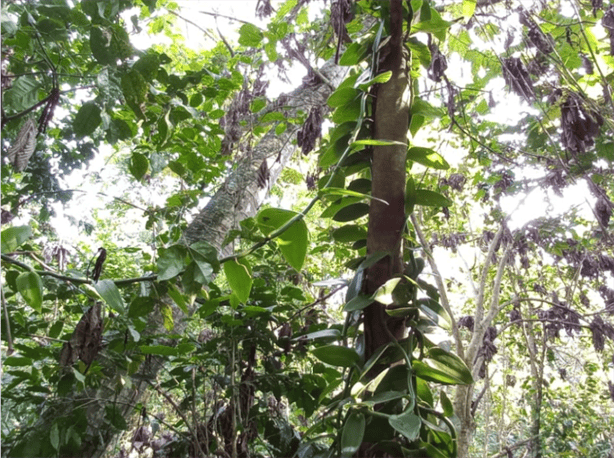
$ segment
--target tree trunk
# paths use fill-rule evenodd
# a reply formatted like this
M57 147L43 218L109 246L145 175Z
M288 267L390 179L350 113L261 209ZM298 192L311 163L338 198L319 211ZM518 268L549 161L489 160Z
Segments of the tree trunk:
M395 141L401 144L374 147L372 167L372 198L370 206L367 245L367 254L385 252L389 254L367 270L366 283L366 294L371 294L392 277L402 272L402 236L405 220L404 199L406 175L407 136L409 124L410 96L410 82L403 42L403 8L400 0L391 1L391 38L387 46L389 47L386 59L382 66L382 71L393 71L389 81L381 85L377 90L375 106L375 139ZM370 358L380 346L403 337L405 330L403 319L388 317L383 304L373 303L364 311L365 359Z
M144 400L143 396L147 391L150 382L155 380L164 361L148 357L136 374L131 377L131 383L125 383L118 388L118 373L103 379L101 387L75 395L71 394L50 402L42 413L39 421L25 432L20 442L9 452L9 456L40 456L40 440L48 440L51 427L60 417L72 417L81 440L80 449L61 450L58 456L101 457L113 439L120 431L109 424L105 411L106 406L113 405L117 415L129 421L135 414L135 406ZM296 149L293 141L297 131L289 129L277 136L272 128L263 138L250 154L240 160L237 167L233 170L215 195L199 213L185 231L184 237L188 244L200 241L206 241L219 250L228 231L244 218L254 216L285 165ZM290 118L298 116L300 110L308 113L312 108L327 111L326 102L334 87L340 84L347 70L328 61L319 72L328 81L306 82L291 93L280 96L277 102L276 109L285 111ZM161 324L160 314L156 314L150 325L143 332L143 336L168 333ZM266 159L270 175L267 188L261 190L258 185L259 168ZM185 324L181 317L181 312L177 312L173 334L182 333L185 329Z

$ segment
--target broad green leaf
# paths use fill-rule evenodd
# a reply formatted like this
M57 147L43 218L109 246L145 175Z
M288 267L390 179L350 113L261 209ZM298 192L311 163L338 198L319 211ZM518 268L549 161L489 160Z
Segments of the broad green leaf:
M30 358L13 356L9 356L11 357L8 357L4 360L3 365L7 366L20 367L25 367L32 366L33 362L34 361Z
M337 108L334 112L332 116L332 121L336 124L341 124L347 122L356 121L362 117L363 115L361 103L361 98L357 98L344 105Z
M410 410L409 410L401 414L390 416L388 421L393 428L404 436L410 441L413 441L417 439L419 435L421 424L422 424L421 419Z
M163 302L159 302L159 309L161 314L163 318L163 325L168 331L172 331L174 327L173 309L170 305Z
M42 307L43 293L43 286L41 278L37 273L31 271L29 272L25 272L19 275L16 280L16 284L19 292L28 305L29 305L34 309L40 312Z
M415 205L429 206L438 207L447 207L452 206L453 202L441 194L429 190L419 189L415 191Z
M108 279L99 281L93 285L95 289L109 306L112 309L121 314L124 314L125 307L123 299L117 287L113 281Z
M168 288L168 293L178 307L182 310L184 314L188 315L189 313L186 301L183 295L175 285L169 283Z
M477 1L475 0L463 0L462 5L462 14L465 20L468 21L473 15L475 11Z
M336 229L332 232L333 239L338 242L353 242L367 238L367 230L365 227L357 225L346 225L340 227Z
M348 87L341 87L334 91L327 100L327 104L332 108L336 108L341 107L351 102L360 95L360 91L354 88Z
M369 46L365 43L360 43L354 42L349 45L339 60L339 65L344 66L352 66L357 64L361 61L367 56L369 52Z
M159 250L159 256L157 261L158 275L157 279L161 281L170 279L176 276L184 270L186 266L186 259L187 250L184 246L178 245L174 245L168 248Z
M333 216L333 220L340 222L347 222L355 220L369 213L369 205L365 203L355 203L347 206L341 209Z
M293 223L290 227L277 237L276 240L282 254L286 260L295 270L300 271L304 263L307 251L308 243L308 231L306 223L302 218ZM266 235L270 234L283 226L298 214L295 212L281 209L270 208L260 211L257 217L257 222L262 232Z
M59 428L57 423L53 423L53 424L50 431L50 441L52 446L55 450L59 450L60 440Z
M253 281L251 274L251 270L246 260L242 259L239 262L233 259L232 259L224 263L224 270L229 284L232 290L241 302L245 303L249 297Z
M101 123L102 121L101 114L101 110L95 102L87 102L82 105L77 114L73 123L73 130L76 136L80 138L92 134Z
M264 36L261 30L256 26L252 24L248 23L249 24L243 24L239 30L239 43L244 46L253 47L259 46L262 41Z
M375 301L371 296L363 295L359 294L346 303L343 309L344 312L350 312L364 309Z
M415 360L412 365L416 375L424 380L451 385L465 385L473 383L473 378L470 371L462 360L457 356L438 347L435 347L430 349L427 355L423 361Z
M129 318L135 318L145 316L152 312L155 306L155 300L148 296L143 296L141 297L135 297L130 304L128 315Z
M326 345L312 350L312 353L320 360L333 366L350 367L360 361L360 357L356 351L352 348L334 345Z
M93 57L102 65L113 65L116 59L111 50L111 33L106 30L104 31L98 27L92 27L90 30L90 47Z
M407 159L438 170L446 170L450 167L443 157L433 150L429 148L419 147L413 147L408 150Z
M390 80L390 79L392 75L392 71L387 71L382 73L381 73L375 77L368 81L364 83L362 83L358 86L361 90L365 91L369 88L375 84L381 84L385 83Z
M331 187L320 190L318 194L323 197L333 196L334 197L343 196L356 197L360 199L365 199L369 200L373 199L378 200L384 202L383 200L375 198L367 194L347 189L341 188Z
M106 414L105 417L107 421L117 429L122 430L128 429L127 423L124 417L123 411L114 403L110 403L105 406L105 410Z
M347 419L342 432L341 443L341 450L342 456L347 457L354 455L362 443L364 435L366 423L365 416L359 412L352 412Z
M406 184L405 195L405 204L404 206L406 215L409 216L413 211L416 204L416 194L415 183L412 177L409 176Z
M393 293L395 289L401 280L401 278L397 277L389 280L383 285L377 289L373 296L373 300L385 305L390 305L395 303L395 298Z
M140 153L133 153L130 160L129 169L131 173L135 178L136 180L140 181L147 172L149 168L149 162L146 156Z
M449 417L451 417L454 413L453 405L451 401L444 390L440 390L440 400L443 411L444 416Z
M4 254L12 252L16 249L29 238L31 237L32 233L30 226L14 226L6 229L1 232L1 252Z
M416 378L416 393L419 399L423 401L428 404L431 408L434 407L434 402L433 395L429 386L427 382L421 378Z

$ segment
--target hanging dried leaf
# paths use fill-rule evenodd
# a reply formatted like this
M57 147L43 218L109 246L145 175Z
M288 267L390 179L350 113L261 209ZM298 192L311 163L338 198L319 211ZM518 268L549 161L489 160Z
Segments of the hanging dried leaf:
M317 141L321 136L322 132L322 115L320 109L314 106L311 110L304 124L297 134L297 144L301 149L303 155L306 155L314 149Z
M76 327L70 341L65 343L60 354L60 364L65 367L71 366L78 358L88 366L92 363L99 351L101 346L103 325L101 315L101 305L98 303L88 309L83 315Z
M597 201L595 207L595 213L599 221L603 226L607 227L609 222L612 215L614 204L606 199L605 197L601 196Z
M34 151L36 146L37 127L35 121L31 118L25 122L13 144L8 150L8 156L9 160L17 171L23 171L27 166L28 162Z
M522 97L529 102L535 97L533 86L529 74L521 60L518 58L509 58L502 61L502 65L503 75L507 85L510 87L513 92Z
M548 35L544 34L537 24L533 24L533 25L529 30L527 36L531 43L541 52L545 54L553 53L553 48L551 39Z
M562 142L565 148L571 153L585 153L594 143L594 139L599 133L600 126L603 124L603 117L597 112L586 108L583 98L576 93L571 93L561 106L561 124L563 132L562 138Z
M612 5L605 13L602 19L602 24L604 28L608 31L610 40L610 54L614 56L614 5Z
M439 82L444 75L444 73L447 68L447 61L445 57L439 50L436 46L432 45L431 50L432 58L428 70L428 77L434 81Z
M265 188L270 178L270 173L266 160L264 160L259 168L257 178L258 187L261 188Z

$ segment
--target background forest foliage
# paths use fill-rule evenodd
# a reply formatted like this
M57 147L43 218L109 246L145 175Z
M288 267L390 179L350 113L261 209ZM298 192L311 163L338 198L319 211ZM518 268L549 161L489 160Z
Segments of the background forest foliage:
M614 101L614 5L611 1L425 0L249 1L254 20L234 20L214 8L219 2L175 2L164 0L7 0L2 3L2 456L204 457L324 456L493 457L614 457ZM375 180L378 175L402 178L397 212L402 218L396 252L372 250L388 221L374 216L381 199ZM379 265L397 259L399 268L370 290ZM398 139L378 135L387 122L406 124ZM403 162L382 167L376 158L394 151ZM397 87L399 105L378 103ZM370 318L381 311L385 328ZM280 81L291 89L279 95Z

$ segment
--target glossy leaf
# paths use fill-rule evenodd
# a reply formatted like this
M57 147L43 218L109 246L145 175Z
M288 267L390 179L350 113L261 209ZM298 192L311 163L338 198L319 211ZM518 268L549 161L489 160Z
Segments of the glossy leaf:
M77 137L83 137L92 134L101 123L102 121L101 114L101 110L95 102L86 102L80 108L74 120L73 127L74 132Z
M360 357L356 351L352 348L333 345L322 346L311 351L317 358L324 362L333 366L350 367L357 363L360 359Z
M252 47L256 47L260 45L264 37L262 31L256 26L252 24L248 23L247 24L243 24L239 30L239 43L244 46Z
M450 166L444 158L440 154L433 150L429 148L419 147L413 147L408 150L407 156L407 160L419 163L425 166L433 168L439 170L446 170L450 168Z
M365 417L362 413L356 412L352 412L348 417L342 431L341 442L341 455L348 458L358 451L363 439L365 430L366 422Z
M1 251L3 254L12 252L16 250L19 246L31 237L32 231L30 226L14 226L3 230L1 233Z
M350 312L364 309L375 301L371 296L363 295L359 294L344 305L343 312Z
M338 242L353 242L367 238L367 231L365 227L356 225L346 225L336 229L332 233L333 239Z
M109 306L112 309L121 314L124 314L125 307L123 299L120 293L118 288L112 280L107 279L105 280L101 280L94 284L95 289Z
M333 216L333 220L340 222L347 222L355 220L368 214L369 210L369 205L365 203L355 203L347 206L341 209Z
M438 207L447 207L452 206L452 201L440 194L436 192L422 189L418 189L415 193L415 205L429 206Z
M415 415L411 410L409 410L399 415L394 415L389 417L389 423L393 428L404 436L410 441L414 441L418 438L422 422L419 416Z
M249 265L246 260L242 259L239 261L232 259L224 263L224 270L229 284L233 292L242 303L246 302L249 297L253 282Z
M176 276L184 270L186 266L186 258L187 251L185 247L180 245L175 245L168 248L160 250L157 262L158 274L158 280L167 280Z
M19 275L16 280L16 284L19 292L27 304L37 311L41 312L43 296L43 286L41 278L37 273L31 271L29 272L25 272Z
M415 360L412 365L416 375L425 380L450 385L465 385L473 383L473 378L470 371L462 360L456 355L446 351L438 347L435 347L430 349L427 355L423 361Z
M133 153L130 160L129 169L132 174L136 180L140 181L147 172L149 168L149 162L146 156L140 153Z
M308 243L308 230L306 224L303 219L299 219L275 239L278 245L282 254L288 263L296 270L300 271L304 263L307 251ZM280 228L297 215L296 212L281 209L269 208L259 212L257 219L258 224L262 232L267 235Z

